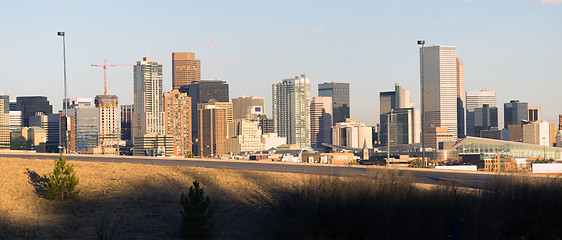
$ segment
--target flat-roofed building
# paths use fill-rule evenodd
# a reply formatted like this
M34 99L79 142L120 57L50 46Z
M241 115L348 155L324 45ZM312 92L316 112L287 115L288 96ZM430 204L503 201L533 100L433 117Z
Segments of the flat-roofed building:
M185 93L181 93L179 90L175 89L170 92L164 94L165 129L166 134L174 137L174 155L179 156L189 156L192 152L192 135L191 137L192 123L191 98Z

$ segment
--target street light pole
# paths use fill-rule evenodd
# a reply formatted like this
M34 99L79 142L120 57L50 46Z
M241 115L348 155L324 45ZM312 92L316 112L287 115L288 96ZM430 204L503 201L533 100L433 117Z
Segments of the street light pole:
M68 133L69 135L68 126L68 111L67 107L68 103L67 92L67 85L66 68L66 64L65 43L65 32L58 32L57 34L58 36L62 36L63 42L63 55L64 75L64 101L63 101L65 116L64 121L65 119L65 128L66 132L65 137L65 147L64 152L67 153L69 152Z
M421 64L420 71L421 93L421 130L422 146L421 144L422 150L422 166L424 167L426 166L425 157L425 131L424 127L425 123L425 117L424 98L425 94L424 89L424 77L423 73L424 69L424 50L425 40L418 40L416 44L421 45L421 56L420 60Z

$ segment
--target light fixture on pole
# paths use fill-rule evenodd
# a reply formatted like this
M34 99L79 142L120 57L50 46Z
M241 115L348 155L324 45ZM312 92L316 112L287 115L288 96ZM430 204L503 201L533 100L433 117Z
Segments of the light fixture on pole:
M67 122L68 116L68 106L67 89L66 68L66 64L65 43L65 32L58 32L57 34L58 36L62 36L63 42L63 56L64 76L64 99L63 104L65 115L64 119L65 123L66 134L65 135L65 141L64 152L67 153L69 152L68 134L68 120Z
M421 145L422 149L422 166L424 167L426 166L425 157L425 131L424 126L425 122L424 95L425 97L424 86L424 77L423 73L424 69L424 50L425 40L418 40L416 44L421 45L420 70L421 93L421 135L422 141Z

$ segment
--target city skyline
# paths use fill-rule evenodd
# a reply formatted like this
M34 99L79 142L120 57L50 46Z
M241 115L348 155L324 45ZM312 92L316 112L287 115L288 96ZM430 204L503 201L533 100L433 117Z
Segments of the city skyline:
M543 120L555 122L562 106L548 100L561 86L562 70L556 67L562 48L556 44L562 38L555 24L562 21L562 4L544 4L539 1L530 1L485 3L473 1L409 3L401 2L361 2L345 5L334 3L317 4L290 2L286 5L269 3L239 4L222 4L201 3L193 4L195 15L200 16L212 8L227 18L234 19L233 23L224 23L214 20L177 31L177 25L189 20L173 22L178 17L163 11L155 13L158 23L147 23L148 26L159 26L152 35L138 36L144 28L131 27L126 35L120 30L138 20L129 14L119 15L131 5L123 3L114 3L104 7L93 4L37 3L26 13L21 15L22 3L7 3L2 18L17 23L5 26L15 37L0 40L7 48L0 52L1 72L8 80L3 91L13 99L18 96L47 96L56 110L61 109L62 89L62 44L55 32L64 30L67 34L67 53L69 98L84 97L92 98L103 91L103 73L89 67L106 59L111 63L133 64L147 53L163 65L163 91L170 91L172 84L171 52L194 52L201 61L201 79L223 79L231 85L231 98L245 95L265 97L266 114L271 115L271 98L268 93L271 84L286 76L305 74L311 79L311 97L316 96L317 84L332 81L350 83L351 117L371 125L377 122L379 113L377 94L390 84L397 83L412 91L412 99L419 107L419 64L417 39L425 39L428 45L455 45L465 67L465 91L475 91L485 88L497 92L498 105L515 99L541 106ZM121 104L132 104L132 67L108 69L108 92L118 96ZM274 19L282 12L297 15L307 13L306 17L281 23ZM234 23L245 25L249 33L241 35L230 30ZM343 17L334 19L319 10L329 12L335 8L341 8ZM99 24L96 12L104 10L108 17L99 21L115 24ZM178 12L181 7L170 8L171 3L161 3L160 7ZM134 6L141 13L149 12L149 7ZM499 108L500 125L503 125L503 109ZM38 71L24 71L30 66L37 66ZM494 17L486 16L492 10L499 14ZM379 37L391 33L397 33L390 37ZM332 59L346 59L342 63ZM360 111L368 106L371 111ZM451 10L442 13L442 7ZM425 18L427 25L418 20ZM503 11L507 5L511 11Z

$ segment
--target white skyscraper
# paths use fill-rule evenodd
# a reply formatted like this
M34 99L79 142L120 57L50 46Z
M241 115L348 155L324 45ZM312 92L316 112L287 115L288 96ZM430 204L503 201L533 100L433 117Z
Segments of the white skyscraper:
M490 108L491 107L496 107L496 93L493 91L489 91L485 89L478 91L466 91L466 118L467 136L479 136L479 132L478 134L474 132L475 120L475 108L482 108L484 104L488 104Z
M164 120L162 82L162 66L157 62L153 62L151 58L145 56L142 61L137 61L137 65L134 66L134 113L132 130L133 139L137 137L143 137L145 134L150 133L164 134Z
M457 69L456 46L431 46L420 49L420 54L422 56L423 65L422 73L423 77L425 92L425 103L424 123L426 130L430 127L447 127L449 132L453 134L453 139L457 140L457 130L458 126L457 119ZM422 49L424 51L422 55L421 54Z
M291 79L284 79L282 82L273 84L272 89L273 101L273 114L275 130L280 137L286 137L289 144L297 144L299 147L304 148L310 147L310 83L304 74Z

